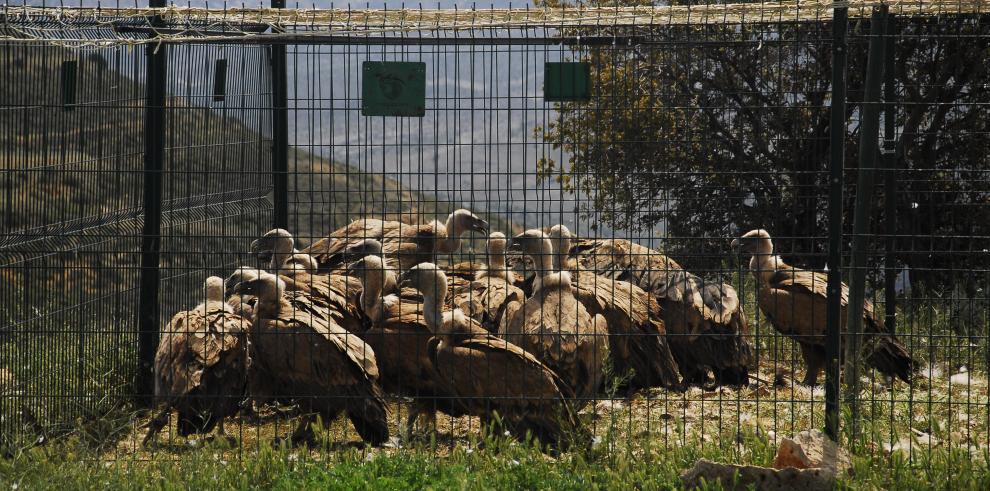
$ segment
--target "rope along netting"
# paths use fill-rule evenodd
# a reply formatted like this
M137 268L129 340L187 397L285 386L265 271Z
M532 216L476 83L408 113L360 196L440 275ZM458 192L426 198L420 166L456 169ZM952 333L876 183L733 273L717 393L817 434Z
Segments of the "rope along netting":
M831 20L835 7L848 7L851 18L869 17L872 8L885 2L867 1L834 2L828 1L783 1L766 3L739 3L684 6L581 8L555 9L543 8L477 9L467 10L445 9L287 9L253 8L212 9L174 6L162 8L67 8L8 6L0 7L0 40L11 42L56 38L61 43L97 44L137 44L163 42L212 42L253 39L258 41L332 34L361 36L390 34L551 28L555 29L633 27L676 25L756 24L794 22L814 22ZM980 0L894 0L886 2L892 14L902 17L929 17L945 15L985 13L987 2ZM104 33L103 39L94 40L94 36L73 37L61 31L80 27ZM120 25L138 26L152 36L139 38L121 33ZM157 15L162 21L152 28L148 20Z

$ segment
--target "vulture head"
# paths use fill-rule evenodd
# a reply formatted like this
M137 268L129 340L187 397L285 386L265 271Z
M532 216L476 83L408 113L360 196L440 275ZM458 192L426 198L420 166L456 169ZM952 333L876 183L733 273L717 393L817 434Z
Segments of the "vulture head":
M448 284L445 273L436 265L432 263L420 263L403 273L400 277L400 288L410 287L416 289L424 296L424 317L428 326L435 332L439 329L442 321L442 304L447 294Z
M553 245L551 239L542 231L538 229L530 229L518 235L514 236L510 244L510 250L520 251L532 258L533 262L539 266L541 275L549 273L554 269L553 260Z
M733 250L737 253L747 255L772 255L773 251L773 245L769 233L763 229L756 229L748 232L742 236L732 241L730 245Z
M315 267L308 269L315 264L311 257L307 258L302 254L295 254L299 251L294 248L295 242L293 236L286 229L273 229L251 243L251 251L257 255L261 255L270 252L271 256L269 268L274 271L281 269L286 269L304 271L316 271Z
M250 281L258 278L262 272L264 271L258 268L247 266L242 266L237 269L226 279L225 284L226 293L230 295L236 292L240 283Z
M291 233L284 229L277 228L269 231L259 238L253 241L250 246L252 253L268 252L273 251L280 251L288 253L293 253L294 239Z
M450 237L458 237L464 233L469 231L481 233L487 233L489 224L469 210L465 209L459 209L450 214L445 225L447 232Z
M206 279L204 286L204 298L208 301L223 302L224 298L225 284L222 278L214 276L211 276Z
M226 302L231 308L234 313L246 319L253 319L257 302L257 298L251 295L241 294L234 294L227 298Z
M233 292L242 298L253 297L257 299L253 309L256 318L271 318L278 313L286 286L285 282L277 276L268 272L260 271L256 278L238 283Z
M383 246L381 242L375 239L367 238L350 244L344 249L344 254L349 257L363 257L371 255L380 256L383 250Z
M558 260L557 268L562 270L565 260L569 254L573 236L568 228L561 224L556 224L549 228L547 235L551 238L551 242L554 248L553 250Z
M289 274L300 273L316 274L319 266L317 260L310 255L305 253L298 252L290 255L288 258L283 264L281 269L285 269Z
M406 271L399 277L400 287L404 288L411 287L421 292L424 297L430 297L442 299L446 296L448 282L445 274L442 269L432 263L421 263Z

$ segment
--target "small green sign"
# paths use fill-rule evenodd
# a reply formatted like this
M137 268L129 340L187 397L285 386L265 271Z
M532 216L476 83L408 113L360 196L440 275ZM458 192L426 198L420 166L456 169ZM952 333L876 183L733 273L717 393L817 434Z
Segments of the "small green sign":
M382 62L364 61L362 67L362 116L390 116L421 117L425 116L425 85L426 65L422 62Z
M586 62L547 62L545 66L544 95L546 101L553 102L588 101L591 96L591 85L590 64Z

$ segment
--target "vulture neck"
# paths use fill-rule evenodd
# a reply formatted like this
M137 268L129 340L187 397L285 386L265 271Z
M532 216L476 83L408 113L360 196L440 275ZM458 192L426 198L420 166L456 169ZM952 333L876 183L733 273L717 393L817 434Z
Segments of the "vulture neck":
M752 273L757 280L765 283L769 282L771 276L781 269L791 269L779 256L771 254L756 254L751 259L749 267Z
M438 252L443 253L453 253L460 249L460 236L464 232L457 222L458 220L455 214L451 213L443 226L443 239L438 245ZM439 227L439 224L434 225Z
M360 297L362 307L365 313L370 317L372 321L377 323L383 321L385 317L384 299L383 296L384 287L388 282L387 278L392 274L387 270L382 270L380 275L377 270L366 275L363 281L363 290ZM394 277L391 284L395 283Z
M443 320L442 311L443 302L447 289L447 283L438 277L434 288L428 288L427 291L421 291L424 298L424 305L423 314L427 325L433 333L441 332Z
M555 265L556 259L553 249L551 239L543 238L539 254L529 254L532 260L538 269L535 274L535 278L533 284L533 289L534 293L540 290L544 287L544 280L558 272Z
M557 271L544 275L538 284L534 284L534 292L538 291L554 289L563 289L569 291L571 290L571 276L569 272L565 271Z
M278 274L279 270L284 268L285 263L292 258L294 251L294 243L293 238L279 237L276 242L269 267L271 273Z
M553 239L555 247L553 252L554 270L564 270L567 266L567 260L571 244L570 238L561 237Z
M488 263L485 269L478 272L477 278L492 277L500 278L510 283L514 283L514 273L507 267L504 249L494 249L489 252Z

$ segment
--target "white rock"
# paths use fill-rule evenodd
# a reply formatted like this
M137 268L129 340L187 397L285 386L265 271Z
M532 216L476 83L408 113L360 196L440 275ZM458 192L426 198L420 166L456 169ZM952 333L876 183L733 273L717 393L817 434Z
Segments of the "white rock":
M950 385L969 385L971 380L970 375L968 372L963 371L950 377Z
M685 470L680 477L686 489L702 488L705 482L705 490L717 481L726 489L749 489L768 490L799 489L803 491L831 490L836 486L835 474L823 469L802 469L790 468L783 470L753 466L744 466L719 463L701 459L690 469Z

